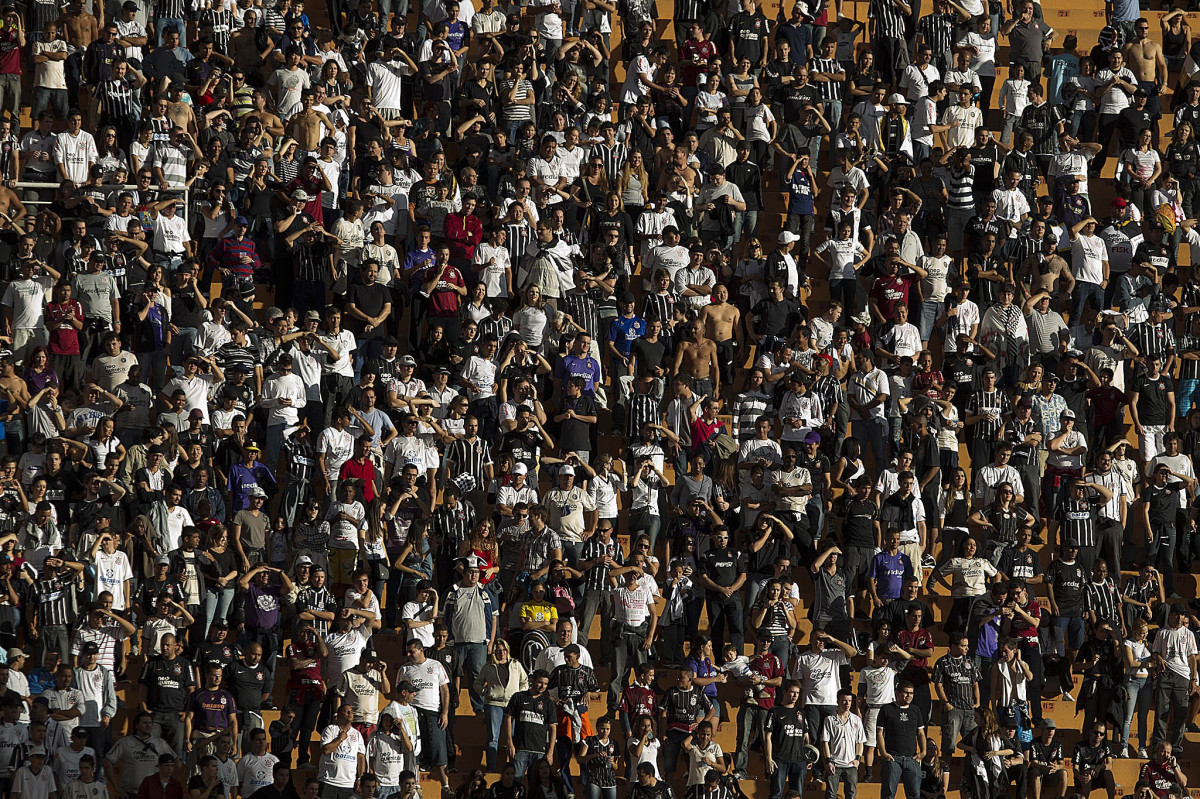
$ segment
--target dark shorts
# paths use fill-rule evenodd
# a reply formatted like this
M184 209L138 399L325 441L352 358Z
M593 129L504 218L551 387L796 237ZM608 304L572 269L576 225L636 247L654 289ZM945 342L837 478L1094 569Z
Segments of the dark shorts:
M439 726L438 721L441 715L435 711L429 711L417 708L419 728L422 744L422 750L421 761L430 767L445 766L448 761L448 755L446 731Z

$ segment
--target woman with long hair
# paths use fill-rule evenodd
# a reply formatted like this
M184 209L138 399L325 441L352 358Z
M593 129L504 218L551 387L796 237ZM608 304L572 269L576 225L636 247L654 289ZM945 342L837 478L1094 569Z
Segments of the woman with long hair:
M1152 133L1148 128L1138 132L1133 146L1125 150L1121 157L1122 164L1124 168L1124 178L1129 186L1131 203L1139 209L1144 217L1150 213L1151 196L1157 181L1163 172L1161 158L1158 151L1152 144Z
M939 537L942 544L940 562L948 561L958 550L960 542L969 535L969 527L972 500L965 469L954 467L947 475L941 486L938 523Z
M366 529L359 532L359 545L361 565L368 573L371 586L376 597L382 597L390 573L388 554L386 550L386 542L390 523L387 514L387 502L383 496L377 496L367 505L366 522Z
M516 763L509 762L502 768L500 778L489 787L488 799L526 799L526 786L517 779L516 772Z
M632 225L635 227L649 198L651 179L645 168L643 155L640 150L633 149L621 169L617 182L617 190L619 191L625 213L629 215Z
M494 523L489 517L477 522L459 548L459 557L474 556L479 564L480 584L489 589L497 598L500 594L499 586L495 584L500 570L500 559L499 546Z
M976 510L970 517L968 526L977 538L982 538L984 556L994 564L998 563L1003 551L1016 543L1018 529L1022 527L1034 528L1034 518L1029 512L1015 502L1015 491L1012 483L1002 482L997 486L994 500L990 506Z
M239 575L238 566L238 555L229 544L229 533L224 524L216 524L209 530L206 540L206 546L198 555L199 566L205 577L204 618L204 637L207 638L209 629L215 620L226 620L235 594L235 586Z
M1135 711L1138 719L1138 736L1141 744L1135 756L1143 759L1147 756L1149 737L1148 718L1153 690L1150 680L1150 667L1152 663L1152 654L1147 644L1149 626L1143 618L1133 622L1129 636L1125 641L1122 649L1125 669L1123 686L1126 696L1121 703L1121 747L1117 756L1123 758L1132 757L1129 742Z
M574 201L585 215L581 219L581 229L590 230L593 216L599 208L604 207L609 190L609 180L605 173L603 161L597 156L586 157L581 166L581 174L568 189Z
M935 585L940 584L950 590L954 602L943 624L945 630L953 636L965 631L972 603L987 592L988 582L997 575L997 569L989 560L977 556L978 545L974 539L967 537L958 545L958 556L945 560L934 569L927 581L927 589L931 592ZM951 577L951 583L946 582L947 577Z
M546 309L546 303L543 297L541 286L536 283L530 283L521 294L521 304L518 310L513 313L512 318L513 329L532 350L537 351L541 350L546 329L549 319Z
M455 799L488 799L488 786L486 776L483 770L478 768L472 770L468 773L454 793Z
M519 691L529 690L529 678L522 664L511 657L511 646L508 640L501 636L497 636L491 654L471 686L473 692L482 698L488 735L485 745L485 761L488 773L495 772L500 736L505 711L512 696Z
M1164 154L1167 171L1177 179L1180 189L1182 207L1186 218L1192 218L1197 209L1195 201L1200 173L1200 146L1196 141L1194 125L1189 121L1183 121L1175 127L1171 142L1167 147Z
M961 749L969 753L968 763L963 770L961 790L963 798L978 799L991 799L1001 794L997 789L1005 770L1004 758L1017 753L1003 746L1000 728L995 712L990 708L981 706L975 713L977 726L959 745Z
M528 799L567 799L568 795L572 793L564 781L559 771L553 768L547 758L541 756L528 769L526 775Z
M765 165L770 143L775 139L778 125L775 117L765 99L761 89L755 85L748 93L743 113L743 133L751 149L750 159L754 164ZM830 124L837 126L838 120L830 119Z
M874 62L874 54L871 49L865 48L860 53L856 62L847 78L850 99L856 101L868 98L872 95L880 74Z
M111 417L102 417L97 423L93 433L84 437L81 443L88 448L87 459L97 471L103 471L106 467L109 457L115 455L118 461L123 460L127 450L115 434L115 420Z
M129 162L127 154L118 143L118 136L116 128L111 125L105 125L100 131L96 139L97 152L98 156L95 165L101 168L103 180L108 183L118 169L128 169Z
M738 59L726 77L726 87L730 102L731 117L734 128L740 131L744 129L745 113L747 103L751 90L759 87L758 79L751 70L751 63L749 58L743 57Z
M48 352L46 346L35 346L29 352L25 360L26 364L21 376L28 386L31 393L37 393L48 387L60 388L60 382L58 374L50 364Z
M410 527L407 538L400 552L392 562L392 571L388 581L389 601L386 608L386 626L399 633L401 629L398 622L398 614L403 603L414 601L417 594L417 587L420 582L433 580L433 555L427 534L427 523L423 520L415 520Z
M580 742L577 753L585 778L585 796L589 799L617 799L617 775L619 767L620 749L611 735L613 722L607 717L602 717L595 723L595 733Z
M347 108L353 88L353 82L348 72L342 68L337 59L330 59L322 65L316 85L324 88L326 93L324 104L332 109Z
M153 143L154 128L148 121L144 121L138 125L134 141L130 144L129 160L128 164L131 175L136 175L148 161L150 148Z
M751 627L757 631L758 635L766 635L771 639L770 652L780 658L781 663L788 663L790 654L792 637L797 627L797 621L793 606L784 598L782 585L778 579L772 579L767 582L750 611Z

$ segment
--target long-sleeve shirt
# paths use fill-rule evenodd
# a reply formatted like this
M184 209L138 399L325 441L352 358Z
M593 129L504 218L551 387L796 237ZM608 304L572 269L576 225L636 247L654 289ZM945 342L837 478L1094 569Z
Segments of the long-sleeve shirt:
M299 410L307 404L307 389L302 379L294 373L273 377L264 384L260 404L269 410L267 426L298 424L299 419ZM279 402L284 399L290 399L293 403L287 406Z
M237 239L233 237L228 237L220 240L207 257L209 267L227 269L240 280L252 280L254 272L262 265L254 243L250 238ZM247 265L240 260L243 255L248 256L252 261Z

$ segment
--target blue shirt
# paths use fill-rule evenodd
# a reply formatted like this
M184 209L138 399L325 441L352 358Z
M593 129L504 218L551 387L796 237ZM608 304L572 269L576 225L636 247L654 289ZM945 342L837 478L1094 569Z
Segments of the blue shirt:
M629 357L633 341L645 335L646 331L646 323L642 317L635 315L631 317L618 316L611 321L608 334L608 338L619 353L625 357Z
M233 512L248 508L250 491L257 487L261 487L269 494L276 488L277 483L269 468L263 464L257 463L251 468L242 463L236 463L229 470L227 487L232 497Z
M594 394L594 387L601 377L599 363L588 355L581 359L569 354L560 361L558 369L558 377L564 380L572 376L582 377L585 381L583 391L589 395Z
M875 555L872 561L870 575L876 582L876 591L881 599L895 599L900 596L902 583L905 577L913 574L913 568L910 560L904 552L899 551L894 555L890 555L885 550Z
M788 211L789 215L813 215L815 211L815 203L812 182L808 174L797 167L788 185L789 199Z

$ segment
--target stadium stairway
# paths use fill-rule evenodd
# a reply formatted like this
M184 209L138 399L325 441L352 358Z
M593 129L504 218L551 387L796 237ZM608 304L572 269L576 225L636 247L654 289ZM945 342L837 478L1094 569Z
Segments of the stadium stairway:
M1104 23L1104 13L1093 4L1069 0L1046 0L1042 3L1044 16L1058 31L1057 43L1070 32L1077 35L1086 54ZM465 690L461 690L454 735L460 751L452 783L455 787L475 768L483 767L484 720L472 714ZM786 209L784 196L776 183L776 170L765 170L767 207L759 219L759 239L772 243L781 227ZM1049 697L1041 702L1045 716L1055 720L1068 755L1078 736L1082 717L1073 703ZM753 753L750 759L750 778L741 782L741 788L750 799L767 799L769 784L764 775L761 754ZM1183 752L1175 752L1192 785L1200 785L1200 734L1189 734ZM935 610L935 653L929 664L946 653L947 639L940 625L950 607L949 597L940 594L924 597ZM391 677L403 657L401 639L385 631L374 638ZM1119 795L1132 792L1142 760L1113 760L1113 771ZM132 678L117 684L123 708L113 725L123 731L137 700L136 671ZM1091 181L1093 206L1102 216L1111 198L1112 159L1102 179ZM672 0L658 0L657 34L661 42L673 44ZM800 633L797 637L802 646L806 645L811 626L804 620L812 592L807 576L795 574L801 586ZM813 292L808 301L813 314L821 313L828 298L828 287L821 274L812 274ZM736 719L741 690L731 684L720 688L725 718ZM602 431L613 430L609 419L601 418L601 448L617 456L622 451L621 439ZM735 749L736 723L731 720L722 725L715 738L727 753ZM280 656L274 699L276 709L288 701L284 687L289 673ZM1177 576L1177 591L1186 599L1198 596L1197 574ZM863 0L845 0L843 10L847 16L865 21L868 3ZM878 782L859 783L858 795L864 799L878 799L880 788ZM949 797L957 798L962 757L952 764ZM658 682L663 689L675 684L675 673L669 670L658 669ZM1127 540L1128 558L1142 551L1142 532L1135 531L1137 544ZM780 0L768 0L762 12L772 21L777 16ZM615 57L612 84L615 93L625 76ZM421 785L426 796L436 797L440 786L427 779ZM1152 22L1151 36L1160 37L1157 19L1164 12L1145 12ZM261 285L257 305L270 305L270 287ZM315 773L311 768L294 772L298 790L305 779ZM317 25L324 24L324 8L315 7L308 10ZM603 698L591 707L593 720L605 711ZM619 53L620 28L614 25L612 52ZM592 647L599 647L599 619L591 630ZM267 726L278 717L278 709L262 712ZM1168 116L1159 126L1166 143L1171 125ZM1200 34L1200 15L1189 14L1189 21ZM812 796L824 787L810 782L805 795ZM998 95L1006 70L1000 66L995 90ZM1042 546L1043 566L1050 562L1050 547ZM989 127L999 131L999 116L994 111ZM1006 63L1006 47L1001 46L996 63ZM608 668L597 671L602 683L607 683ZM316 762L320 750L314 738L312 760ZM823 164L819 180L823 183L828 164ZM1200 788L1193 788L1190 795L1200 798ZM931 738L940 738L936 727L931 729ZM676 782L675 786L682 798L682 782ZM1164 106L1169 106L1169 96L1163 96Z

